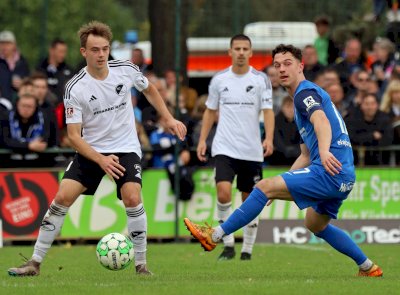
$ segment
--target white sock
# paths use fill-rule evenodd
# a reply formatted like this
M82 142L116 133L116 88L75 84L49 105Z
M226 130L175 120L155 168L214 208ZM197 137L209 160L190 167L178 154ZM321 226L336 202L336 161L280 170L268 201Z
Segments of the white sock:
M217 200L217 217L220 224L226 221L231 214L232 212L232 207L231 209L232 202L225 203L221 203ZM233 232L232 234L224 236L223 238L224 246L233 247L234 247L234 237Z
M214 233L213 231L212 238L213 242L217 243L220 242L223 237L224 237L225 233L222 228L223 227L219 226L215 228L214 229Z
M135 260L135 266L142 264L146 264L147 230L147 216L142 203L135 207L130 207L126 208L126 212L128 219L128 230L130 238L134 244Z
M44 217L39 230L39 234L36 242L34 247L34 251L32 257L34 261L41 263L47 253L53 242L58 235L64 222L64 220L69 208L55 203L54 199Z
M243 228L243 244L241 252L245 252L251 254L253 249L254 244L256 240L258 229L258 218L256 218L248 224Z
M373 263L370 259L367 258L363 263L359 265L359 267L362 271L366 271L370 269L372 267Z

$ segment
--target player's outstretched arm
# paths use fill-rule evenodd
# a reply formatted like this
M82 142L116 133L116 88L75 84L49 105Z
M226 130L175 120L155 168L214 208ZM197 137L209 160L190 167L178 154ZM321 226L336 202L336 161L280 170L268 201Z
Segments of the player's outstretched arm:
M149 82L149 87L142 91L145 96L147 100L151 103L160 115L162 119L165 123L165 125L169 132L177 136L180 140L184 141L187 132L186 127L183 123L173 118L166 105L164 101L154 85Z
M325 169L329 174L333 176L333 175L338 174L341 169L342 165L330 151L329 151L331 143L332 137L332 132L330 123L325 114L322 110L317 110L311 115L310 120L314 127L314 130L316 134L318 142L319 154L320 154L321 162Z
M293 166L289 169L291 170L294 170L304 168L310 165L310 156L309 151L306 145L303 143L304 144L300 144L300 146L301 152L299 156L292 165Z
M274 147L273 146L274 135L275 123L275 117L274 113L272 109L265 109L264 111L263 109L264 121L264 126L266 134L266 138L263 142L264 153L264 157L266 157L272 155Z
M206 160L206 153L207 149L206 140L213 125L216 120L217 115L217 111L207 108L203 113L201 130L198 144L197 149L197 156L200 161L205 162Z

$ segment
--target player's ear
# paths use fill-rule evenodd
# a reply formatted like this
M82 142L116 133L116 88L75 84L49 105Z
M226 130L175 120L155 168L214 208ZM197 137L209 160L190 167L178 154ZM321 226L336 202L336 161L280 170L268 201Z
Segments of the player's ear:
M81 55L85 58L86 58L86 49L83 47L81 47L80 50Z
M303 71L304 67L304 63L302 62L300 62L299 67L300 67L299 72L300 73Z

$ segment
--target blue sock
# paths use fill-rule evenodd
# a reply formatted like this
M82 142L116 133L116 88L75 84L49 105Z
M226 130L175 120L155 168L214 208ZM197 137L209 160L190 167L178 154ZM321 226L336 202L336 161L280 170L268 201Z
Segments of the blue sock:
M235 210L225 222L220 225L224 231L226 235L228 235L236 231L246 225L259 215L265 206L268 200L267 196L258 188L254 188L252 192L241 206Z
M330 224L322 231L314 235L323 239L338 251L348 256L354 260L358 264L356 265L361 265L367 258L365 255L355 242L341 229Z

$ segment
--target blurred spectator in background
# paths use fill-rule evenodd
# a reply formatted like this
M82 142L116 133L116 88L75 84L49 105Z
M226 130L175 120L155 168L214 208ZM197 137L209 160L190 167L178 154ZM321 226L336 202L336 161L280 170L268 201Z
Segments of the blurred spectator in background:
M360 107L361 112L361 116L347 116L346 124L352 144L356 146L377 147L387 146L392 144L393 135L393 131L389 115L379 110L378 105L378 97L374 94L367 94L362 100ZM367 151L365 154L365 165L371 165L388 164L389 160L389 154L385 152L375 151ZM357 164L359 160L355 149L355 163Z
M277 114L280 110L282 102L284 97L288 95L285 89L280 85L279 78L279 73L272 65L267 67L264 71L270 79L272 87L272 93L273 109L275 114Z
M389 39L385 38L378 38L375 42L373 46L373 50L376 60L371 66L371 75L374 80L378 82L379 90L379 98L381 97L386 87L396 63L394 57L395 46Z
M194 121L197 122L201 121L203 114L206 108L205 102L207 101L208 95L209 94L204 94L200 96L199 97L196 101L195 105L192 111L191 116Z
M12 78L11 71L9 70L7 62L4 59L0 58L0 97L9 100L11 103L13 95L12 82Z
M158 128L157 124L158 120L158 115L156 109L150 104L147 105L147 106L143 108L141 113L142 119L142 124L147 135L150 136L151 133ZM173 111L167 99L166 89L166 85L165 80L155 77L150 77L149 80L157 89L164 101L167 107L173 115Z
M14 35L11 31L2 31L0 34L0 57L6 61L11 75L11 79L13 91L12 100L15 100L17 92L21 84L23 78L27 77L30 73L29 66L27 61L20 52L17 46L16 39Z
M59 103L63 102L64 89L67 82L72 78L73 74L73 70L65 61L67 55L68 49L67 44L63 40L59 39L54 39L51 43L48 52L48 56L38 65L37 70L41 71L47 75L49 89L55 94L57 98Z
M34 94L33 84L32 81L30 77L27 77L22 80L21 85L19 89L17 94L19 98L25 94L35 95Z
M328 68L330 67L326 68L321 72L318 73L315 79L314 83L315 83L321 87L321 88L326 89L327 86L333 84L340 84L340 78L338 72L333 68Z
M49 90L47 82L48 81L47 77L44 73L40 72L36 72L31 75L31 82L32 80L34 94L38 101L39 110L41 110L46 119L50 121L50 127L49 146L60 146L60 134L62 131L65 122L58 122L56 116L54 104L56 103L57 99L55 95ZM58 120L64 120L63 116Z
M324 65L319 62L318 59L318 55L316 49L313 45L306 45L303 50L302 53L304 67L303 72L305 76L306 79L312 81L313 83L315 79L318 74L319 73L323 71L324 67Z
M382 100L380 107L380 110L388 114L391 120L393 129L393 144L398 145L400 144L400 80L394 80L389 83L387 88L383 95ZM400 162L400 151L396 151L396 163L399 164Z
M39 153L44 151L49 146L49 142L54 142L55 140L50 138L50 121L46 119L43 113L38 107L38 102L36 97L32 94L28 93L24 93L16 100L16 109L9 112L9 116L8 121L2 121L2 134L5 147L12 149L14 153L11 156L11 162L13 167L24 166L39 166L41 167L49 165L51 167L53 163L52 157L40 157Z
M334 67L338 73L340 78L340 81L346 93L350 88L350 82L349 78L351 74L359 70L364 69L365 58L363 55L362 45L359 39L355 38L350 38L352 39L347 40L345 45L344 54L343 58L339 59L338 60Z
M268 163L272 165L279 165L283 166L288 165L292 165L297 158L300 154L300 136L296 125L294 121L294 106L292 98L290 96L286 96L283 100L282 104L281 109L275 118L274 146L274 153L268 159Z
M334 83L336 84L331 84L327 86L325 90L329 95L331 99L331 100L343 118L345 118L348 114L348 105L346 101L344 99L344 92L342 86L338 83Z
M315 19L315 23L318 35L318 36L314 42L315 47L318 55L318 60L322 65L326 66L326 65L334 63L338 56L339 56L339 52L333 41L330 36L330 22L328 16L320 16Z
M139 67L139 70L144 74L146 74L146 72L149 66L145 61L144 55L143 54L143 50L139 48L134 48L132 49L131 58L131 62Z
M369 85L368 83L371 79L369 73L365 70L361 70L357 72L356 77L356 81L354 81L355 91L351 93L346 96L345 100L348 105L348 114L350 115L354 115L358 110L359 112L360 105L363 99L369 92Z
M195 103L198 97L198 94L196 90L187 86L182 84L183 80L183 76L179 74L180 89L180 93L183 97L185 101L186 108L189 113L193 110ZM176 102L176 73L172 70L166 70L164 74L165 79L167 86L167 97L168 101L172 108L175 108Z

